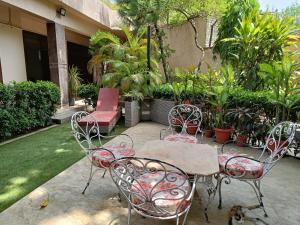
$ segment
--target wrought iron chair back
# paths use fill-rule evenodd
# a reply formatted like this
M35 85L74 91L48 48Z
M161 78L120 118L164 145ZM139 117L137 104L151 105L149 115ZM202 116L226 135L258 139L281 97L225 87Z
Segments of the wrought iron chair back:
M74 114L73 115L71 119L71 125L73 134L77 142L84 151L88 152L88 151L97 147L102 146L100 131L97 121L93 116L88 113L84 111L81 111ZM84 118L89 118L87 122L81 123L80 121Z
M181 215L188 212L190 207L185 206L191 201L195 188L195 182L192 188L188 176L185 172L173 165L157 160L144 158L128 157L115 160L111 165L110 172L113 181L129 203L129 207L133 208L137 213L143 216L160 219L168 219L177 218ZM164 206L171 202L173 201L175 208L170 208Z
M266 143L260 156L258 159L259 160L264 163L264 175L269 172L272 167L283 157L288 150L289 145L291 144L294 138L296 129L296 124L292 122L286 121L285 121L276 125L271 131L267 139ZM265 153L269 153L269 156L262 160L263 157Z
M200 109L197 106L185 104L181 104L181 105L174 106L170 111L168 115L168 117L169 125L172 130L177 128L181 129L181 133L188 133L187 130L188 128L192 128L196 129L195 137L199 131L200 133L200 128L202 121L202 113Z

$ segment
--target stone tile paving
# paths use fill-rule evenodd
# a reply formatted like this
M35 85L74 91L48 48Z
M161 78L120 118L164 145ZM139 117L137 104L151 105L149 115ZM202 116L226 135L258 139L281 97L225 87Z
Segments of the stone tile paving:
M81 192L87 180L90 165L88 160L84 158L67 169L34 191L0 214L0 225L123 225L127 224L127 205L125 200L120 203L117 199L117 189L113 184L108 174L103 178L101 178L102 172L96 174L92 182L85 195L82 195ZM300 225L300 160L287 157L282 160L264 179L262 189L265 195L265 204L270 218L263 219L271 225ZM209 212L210 220L211 225L224 225L228 224L227 219L228 210L234 205L238 204L243 205L247 205L256 204L256 199L250 187L245 184L238 182L233 182L229 185L223 185L223 197L224 201L222 210L217 209L217 196L211 205ZM140 123L136 126L127 130L126 133L133 137L137 154L138 156L138 150L146 140L154 140L159 138L159 132L164 126L156 123L148 122L146 123ZM204 193L200 196L196 195L188 219L188 225L193 225L206 224L203 214L203 209L202 198L204 202L207 196L200 186L199 193ZM133 213L132 221L131 225L168 225L175 224L175 221L160 221L149 219L145 219ZM49 205L43 209L39 209L39 201L35 200L39 196L49 196ZM240 149L234 146L229 147L254 155L258 154L257 150L250 149L246 148ZM263 218L263 213L259 210L254 210L249 214ZM204 140L215 147L220 148L217 144ZM117 138L111 142L118 141Z

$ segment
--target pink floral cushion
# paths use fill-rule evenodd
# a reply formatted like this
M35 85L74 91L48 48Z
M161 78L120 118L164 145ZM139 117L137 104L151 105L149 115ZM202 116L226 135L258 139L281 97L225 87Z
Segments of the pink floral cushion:
M236 154L222 154L218 156L220 169L221 172L228 175L240 177L246 179L255 179L260 178L263 174L263 164L259 162L252 160L244 158L237 158L230 160L228 164L227 165L227 171L225 171L225 166L227 161L231 158L235 156L239 156Z
M105 167L109 167L111 162L116 159L118 159L124 157L131 157L135 155L135 150L124 145L125 146L121 145L119 146L105 146L104 148L109 150L109 151L107 151L99 149L99 151L95 151L92 156L92 160L94 164L95 165L101 168ZM113 153L113 155L109 152L110 150Z
M185 134L172 134L167 136L163 139L169 141L175 141L187 143L196 144L198 143L198 141L196 137L191 135Z
M144 211L154 216L169 216L183 211L190 205L190 201L186 200L191 190L191 187L186 177L177 173L168 173L167 178L165 176L165 171L159 171L157 172L144 174L140 176L132 182L132 186L131 193L132 201L136 206L140 210Z

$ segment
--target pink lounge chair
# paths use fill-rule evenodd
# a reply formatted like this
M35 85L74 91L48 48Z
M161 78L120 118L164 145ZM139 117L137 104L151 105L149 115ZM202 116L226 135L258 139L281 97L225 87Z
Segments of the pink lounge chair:
M86 117L80 120L79 124L84 125L89 122L90 118L96 119L101 133L110 133L111 131L114 127L120 117L120 111L118 106L119 102L119 90L115 88L101 88L99 92L98 100L97 102L96 111L90 114L93 117Z

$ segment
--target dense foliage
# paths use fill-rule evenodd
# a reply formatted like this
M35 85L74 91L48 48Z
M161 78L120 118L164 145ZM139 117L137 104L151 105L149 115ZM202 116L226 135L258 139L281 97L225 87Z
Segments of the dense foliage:
M98 89L96 85L94 84L82 84L78 89L78 95L79 97L84 99L88 101L90 99L95 106L97 101L98 95Z
M226 11L221 18L218 28L218 37L216 41L215 40L215 45L213 51L215 54L219 54L224 64L225 63L231 63L235 59L234 57L237 53L236 46L232 45L231 43L223 42L223 38L233 38L236 33L235 27L238 27L241 20L253 10L258 11L259 9L259 4L257 0L247 0L243 1L237 0L232 0L228 6Z
M198 38L198 29L194 24L194 19L200 16L204 17L208 15L218 16L223 12L227 4L227 0L207 0L203 1L195 0L117 0L118 10L124 21L136 30L144 26L150 25L152 28L154 37L158 44L159 50L159 58L162 64L163 71L167 82L171 80L170 67L169 69L168 58L172 52L169 46L164 39L165 34L163 30L163 25L173 25L188 22L192 25L195 32L195 46L201 50L201 56L204 52L197 42ZM201 58L200 54L198 58Z
M0 128L1 126L0 135L0 140L6 139L32 130L37 128L46 126L51 123L51 117L55 112L60 101L60 95L59 88L54 83L43 81L39 81L35 83L26 81L22 82L9 84L8 85L0 84Z
M147 41L144 37L146 30L141 28L137 32L134 36L130 29L124 26L123 29L126 39L124 43L117 37L107 32L103 32L99 31L91 37L91 48L95 54L89 64L106 63L107 69L102 78L102 85L108 87L118 87L122 95L134 98L135 99L141 99L147 95L151 95L152 89L154 87L161 83L161 75L159 72L159 66L156 60L156 46L154 41L151 41L152 47L151 66L151 70L148 72L147 59Z

